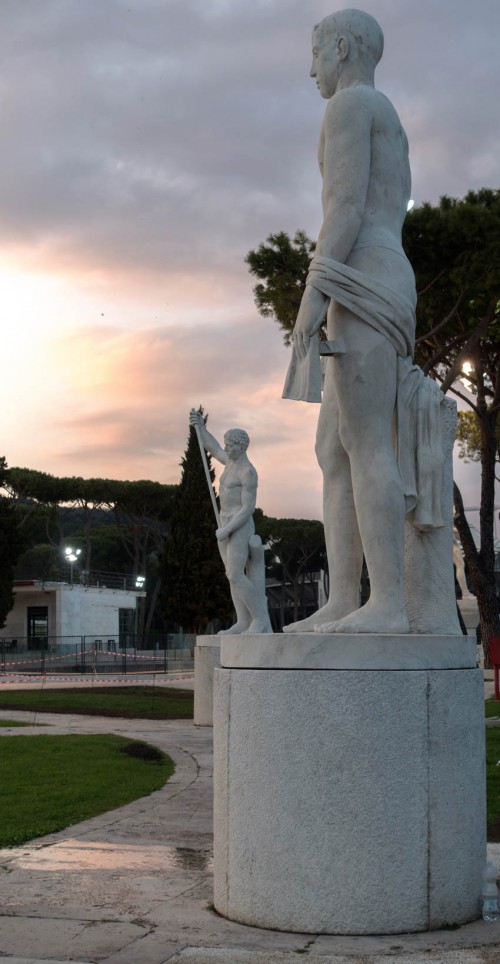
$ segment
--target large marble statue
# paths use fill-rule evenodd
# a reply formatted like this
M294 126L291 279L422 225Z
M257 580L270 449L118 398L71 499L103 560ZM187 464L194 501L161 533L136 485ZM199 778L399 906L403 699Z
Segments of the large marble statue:
M250 440L248 435L243 429L231 429L224 434L224 447L207 431L201 413L193 409L190 413L190 424L195 426L205 448L225 467L219 481L220 513L220 525L216 531L216 536L230 586L231 595L236 614L236 622L230 629L221 631L219 635L247 633L251 634L272 633L265 591L264 552L260 538L255 533L253 518L256 502L258 476L246 453Z
M284 628L291 632L409 633L410 626L404 582L405 520L407 513L420 534L443 527L442 498L443 453L440 441L443 396L436 384L411 363L414 343L416 295L413 270L402 249L401 234L410 195L410 174L407 139L393 104L374 87L374 70L383 53L383 33L372 15L351 8L329 16L314 28L311 75L327 104L319 144L319 165L323 180L322 200L324 217L293 335L293 351L283 397L321 401L321 382L318 332L326 313L328 338L332 340L332 357L326 359L316 450L324 481L324 519L331 588L328 603L313 616ZM370 577L371 595L364 607L359 608L359 586L363 552ZM452 614L441 632L457 625Z

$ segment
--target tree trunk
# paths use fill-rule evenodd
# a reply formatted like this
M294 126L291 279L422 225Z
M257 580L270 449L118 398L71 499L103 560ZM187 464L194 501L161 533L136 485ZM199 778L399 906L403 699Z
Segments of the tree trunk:
M290 581L292 581L293 593L293 602L294 614L293 621L295 622L299 620L300 616L301 588L299 578L301 577L296 577Z
M152 623L155 612L161 585L161 577L157 576L154 588L150 598L144 630L144 640L146 644L148 641ZM147 602L146 598L145 602Z
M481 544L479 554L479 562L483 575L483 583L477 596L480 616L483 646L485 650L485 666L491 667L489 643L492 636L500 635L500 622L498 614L498 603L495 578L494 516L496 452L497 447L496 432L497 413L489 411L485 398L482 360L480 356L476 367L478 387L477 409L479 418L481 438L481 486L480 509L480 534ZM486 650L485 641L487 642L488 660L486 660Z
M458 486L454 482L454 500L455 512L454 521L460 537L464 556L477 600L479 611L482 641L484 652L485 668L491 668L490 651L489 642L492 636L500 635L500 624L498 614L498 605L494 580L488 578L483 565L480 554L475 545L465 514L462 497Z

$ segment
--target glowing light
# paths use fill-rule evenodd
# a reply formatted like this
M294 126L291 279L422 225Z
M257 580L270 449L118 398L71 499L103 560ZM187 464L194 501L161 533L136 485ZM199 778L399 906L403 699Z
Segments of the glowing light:
M474 371L472 363L469 361L465 361L462 366L462 373L461 379L462 383L467 390L473 393L474 391L474 387L469 377Z
M74 564L78 559L82 551L81 549L74 549L71 547L65 547L64 554L66 559L70 566L70 583L73 588L73 568Z
M411 198L408 202L407 207L407 211L411 211L415 204L415 201L412 199Z

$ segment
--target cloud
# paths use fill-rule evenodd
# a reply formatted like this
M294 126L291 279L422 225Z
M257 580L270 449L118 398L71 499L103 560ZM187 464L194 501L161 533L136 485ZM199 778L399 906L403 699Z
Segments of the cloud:
M52 398L50 444L36 464L41 468L69 463L78 467L78 474L134 478L148 475L164 482L179 481L179 463L186 445L189 409L202 404L209 415L210 428L220 439L229 427L241 426L249 431L261 482L260 498L275 515L280 504L291 506L300 489L311 514L319 515L317 469L313 453L316 407L290 404L281 400L282 384L289 357L277 328L271 321L252 316L240 319L232 325L197 326L188 329L159 326L134 331L105 325L84 327L54 336L44 348L43 362L48 365L48 377L52 384L71 357L70 376L71 390L60 384L65 400ZM306 434L310 435L309 458L303 457ZM290 459L296 468L291 484Z
M320 226L320 182L314 155L324 106L308 77L311 22L330 12L330 2L320 0L313 11L300 0L220 3L215 0L107 0L106 4L90 4L85 0L3 0L0 45L3 65L0 102L3 137L2 177L0 181L0 236L5 244L28 248L43 266L49 259L53 268L89 267L133 275L145 272L175 278L182 270L241 276L244 253L274 230L304 227L315 236ZM498 0L481 0L472 7L464 1L369 0L370 11L381 20L386 36L386 52L379 68L379 85L393 98L409 134L417 200L435 200L441 193L463 194L468 188L497 183L498 131L494 123L500 68L495 46L500 24Z
M332 11L331 0L317 0L313 6L300 0L71 0L2 0L0 115L3 136L0 187L0 237L4 274L18 270L18 285L11 284L11 306L1 299L9 350L4 382L5 445L11 461L65 473L176 479L186 438L186 415L192 404L204 403L218 432L238 422L249 430L260 476L260 495L275 514L320 515L320 480L313 453L316 408L281 401L281 385L288 358L276 326L259 318L252 306L252 283L243 258L272 232L302 227L314 238L321 224L320 181L315 154L324 106L309 78L311 25ZM442 193L461 196L471 188L498 185L498 112L500 7L498 0L366 0L366 8L381 22L387 43L376 81L395 103L409 136L415 199L436 201ZM24 271L31 301L20 290Z

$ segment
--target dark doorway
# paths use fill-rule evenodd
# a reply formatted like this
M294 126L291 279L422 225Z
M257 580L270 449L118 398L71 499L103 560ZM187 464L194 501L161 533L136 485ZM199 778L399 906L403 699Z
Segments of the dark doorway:
M32 606L27 608L27 625L28 647L30 649L42 650L48 648L48 607L44 606Z

